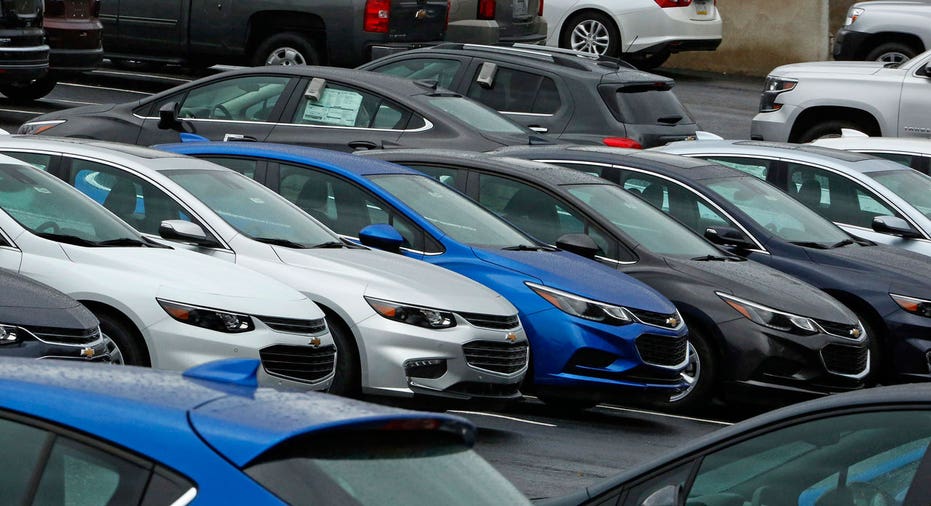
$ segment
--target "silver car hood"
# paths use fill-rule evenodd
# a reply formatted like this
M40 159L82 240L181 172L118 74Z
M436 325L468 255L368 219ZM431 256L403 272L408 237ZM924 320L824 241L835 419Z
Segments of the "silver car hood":
M769 74L773 76L784 77L792 77L800 75L823 74L828 76L847 75L873 75L884 69L884 64L880 62L866 61L868 62L852 61L822 61L818 62L812 62L798 63L780 66L772 70Z

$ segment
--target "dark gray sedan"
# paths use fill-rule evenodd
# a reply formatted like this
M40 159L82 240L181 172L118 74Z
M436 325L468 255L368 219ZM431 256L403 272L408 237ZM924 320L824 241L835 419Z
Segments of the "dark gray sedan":
M267 66L231 71L207 77L135 102L85 106L42 115L21 126L18 133L101 139L143 145L178 142L180 132L190 132L214 140L250 140L296 144L344 151L401 147L448 147L452 144L463 149L488 150L510 145L523 145L549 142L542 136L508 119L489 108L453 92L437 87L435 82L420 82L362 71L310 66Z

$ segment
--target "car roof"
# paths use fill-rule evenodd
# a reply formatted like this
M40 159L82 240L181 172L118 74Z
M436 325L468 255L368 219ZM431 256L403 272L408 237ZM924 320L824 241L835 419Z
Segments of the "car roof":
M847 137L824 138L812 141L812 145L855 151L892 151L916 153L931 156L931 139L912 137L905 138L893 137L871 137L861 136Z
M7 136L0 136L0 144L13 147L18 146L52 150L59 149L72 152L76 150L90 154L104 150L119 157L127 159L135 159L154 160L168 158L176 159L183 158L183 155L161 151L146 147L114 142L82 138L26 135L11 135Z

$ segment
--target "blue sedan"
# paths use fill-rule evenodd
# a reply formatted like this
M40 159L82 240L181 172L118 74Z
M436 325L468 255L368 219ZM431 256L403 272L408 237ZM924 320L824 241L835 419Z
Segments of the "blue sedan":
M393 249L463 274L497 291L516 306L531 344L533 385L526 385L548 404L569 408L588 407L602 400L630 400L642 396L669 396L687 386L681 374L688 362L687 331L674 305L650 287L616 270L545 245L528 236L458 192L417 171L386 162L312 148L268 144L191 142L160 147L167 150L197 156L243 172L282 194L336 232L370 245ZM521 213L517 205L510 212Z
M134 504L157 505L218 504L276 505L461 504L530 504L508 481L471 450L475 428L463 419L443 414L410 412L317 393L280 392L256 387L257 360L231 359L202 365L181 374L136 368L10 359L0 362L0 456L8 464L0 480L4 504Z

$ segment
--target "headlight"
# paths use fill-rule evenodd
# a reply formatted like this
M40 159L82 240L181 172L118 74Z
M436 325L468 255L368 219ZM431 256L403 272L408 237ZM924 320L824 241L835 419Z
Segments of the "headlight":
M174 319L183 323L225 333L240 333L254 330L255 326L250 316L213 309L193 306L186 304L166 300L156 299L161 307Z
M18 343L21 337L20 333L23 330L18 327L0 324L0 346Z
M715 293L743 316L760 325L788 332L811 335L821 332L820 327L810 318L780 311L719 292Z
M793 90L799 81L793 79L789 79L771 76L768 76L765 81L760 103L759 112L773 112L781 109L782 104L776 104L775 101L779 94Z
M388 319L430 329L442 329L456 326L455 316L450 312L436 309L413 306L369 297L364 297L370 306L379 314Z
M848 14L845 20L844 26L848 26L855 22L864 12L864 8L851 8L848 12Z
M29 135L38 135L66 122L66 120L48 120L46 121L28 122L20 126L16 134Z
M595 301L562 291L528 282L524 283L536 293L562 311L574 316L613 325L625 325L631 323L633 319L629 312L624 308Z
M925 317L931 317L931 301L917 298L894 294L890 294L891 298L904 310L910 313Z

